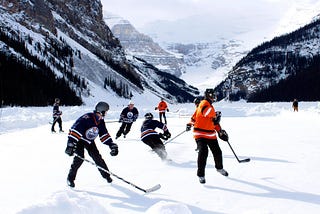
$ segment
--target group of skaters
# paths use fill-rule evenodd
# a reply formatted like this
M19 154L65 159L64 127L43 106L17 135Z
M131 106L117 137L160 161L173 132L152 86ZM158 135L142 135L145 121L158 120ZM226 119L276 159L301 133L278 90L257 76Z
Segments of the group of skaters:
M107 166L95 144L95 139L99 136L101 143L110 147L110 156L118 156L118 146L113 140L105 125L104 117L109 109L108 103L101 101L96 104L93 111L80 116L70 128L65 153L70 156L74 156L67 178L67 184L71 187L75 187L75 181L78 170L84 161L84 151L86 150L97 166L101 175L109 183L113 182ZM198 155L197 162L197 174L200 183L204 184L206 182L205 177L205 171L209 150L213 153L216 171L227 177L228 173L223 167L222 152L219 146L217 136L224 141L228 141L228 134L220 127L221 112L216 112L212 104L215 100L215 95L213 89L206 89L203 99L196 98L194 101L196 108L194 113L191 118L190 122L186 124L186 131L190 131L193 126L193 133L197 146ZM141 126L141 141L147 145L163 160L167 160L167 154L163 140L167 140L172 137L167 125L165 113L169 111L167 103L162 98L155 110L159 110L159 120L154 119L153 114L149 112L144 115L144 120ZM121 111L119 122L122 124L116 134L116 140L122 135L126 137L130 130L132 125L138 117L139 113L131 100L127 106ZM59 106L60 100L56 99L54 107L54 122L51 127L53 131L55 122L59 123L60 132L62 130L61 113ZM163 131L161 134L156 131L157 128Z

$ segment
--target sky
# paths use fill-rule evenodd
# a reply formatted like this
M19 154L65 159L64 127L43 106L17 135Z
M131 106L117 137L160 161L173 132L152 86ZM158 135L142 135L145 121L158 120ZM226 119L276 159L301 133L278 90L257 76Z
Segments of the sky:
M97 139L96 143L111 172L144 189L160 184L161 189L147 194L113 176L113 183L109 184L102 178L96 167L86 162L79 168L74 190L66 186L66 178L72 159L64 153L67 140L67 131L78 117L92 109L88 106L72 107L61 106L64 133L50 133L51 107L0 108L0 168L2 172L0 178L0 205L2 214L71 214L75 213L94 214L143 214L255 214L288 213L295 214L320 212L320 187L318 166L320 161L319 129L320 125L320 102L300 102L298 113L292 111L291 103L266 103L220 102L213 105L222 112L221 126L228 132L231 145L239 159L251 158L251 162L239 163L226 142L219 141L223 154L224 167L229 173L229 177L225 177L216 172L211 152L209 155L206 170L206 184L200 184L196 175L197 165L197 157L196 146L191 132L186 132L167 144L166 149L172 161L164 162L144 144L139 139L144 112L153 112L157 120L157 114L154 110L154 105L145 105L137 101L136 106L140 112L140 116L125 139L121 137L113 141L119 145L119 155L114 157L109 155L110 150ZM169 105L170 110L167 114L169 130L174 138L183 131L194 109L193 103L181 105ZM110 110L107 114L106 121L112 121L118 118L122 108L110 101ZM119 127L120 123L106 123L107 127L113 139ZM93 161L86 153L86 159Z
M284 1L280 0L243 0L239 1L235 0L226 0L222 1L218 0L164 0L160 1L156 0L101 0L104 10L117 14L128 20L137 28L141 28L148 23L159 20L174 21L201 14L210 14L226 18L233 14L241 16L256 17L257 20L260 18L255 15L259 14L264 17L267 14L272 14L282 13L282 15L290 15L291 11L289 10L301 7L306 8L306 7L310 8L319 3L319 0L288 0Z

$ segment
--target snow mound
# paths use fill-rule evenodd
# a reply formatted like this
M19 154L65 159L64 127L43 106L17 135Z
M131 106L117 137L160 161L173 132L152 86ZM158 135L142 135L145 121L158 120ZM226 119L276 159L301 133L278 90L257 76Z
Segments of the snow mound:
M75 192L71 190L66 190L68 191L63 191L57 192L47 199L43 201L25 208L18 212L18 214L44 214L42 213L51 214L57 213L62 214L72 214L79 213L83 214L102 213L108 214L109 212L100 204L90 196L86 193L79 192Z
M192 213L186 205L180 203L168 202L164 201L160 201L151 207L146 211L146 214L190 214Z

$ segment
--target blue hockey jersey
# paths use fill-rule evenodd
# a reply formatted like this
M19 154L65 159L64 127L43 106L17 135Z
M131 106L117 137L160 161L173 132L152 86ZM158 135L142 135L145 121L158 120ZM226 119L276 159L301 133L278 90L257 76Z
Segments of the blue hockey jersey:
M82 116L76 120L76 121L72 126L69 133L68 137L70 140L70 138L76 141L82 140L90 144L95 141L95 139L99 134L100 140L103 144L109 145L114 142L113 141L105 125L104 119L99 119L99 115L98 117L94 112L90 112L92 113L87 113Z

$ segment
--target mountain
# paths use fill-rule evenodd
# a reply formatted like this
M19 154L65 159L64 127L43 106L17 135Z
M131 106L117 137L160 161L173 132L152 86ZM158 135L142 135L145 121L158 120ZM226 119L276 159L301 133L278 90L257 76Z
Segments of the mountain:
M227 77L229 71L231 71L233 66L251 50L262 43L270 40L285 33L289 33L310 22L313 17L319 13L320 0L269 1L260 0L254 1L236 1L228 0L226 1L207 1L203 2L199 1L188 4L182 4L176 8L168 6L166 10L161 13L157 7L153 13L160 14L166 14L168 10L171 12L168 18L155 19L151 20L153 16L147 16L145 24L139 28L139 31L151 37L166 50L183 55L186 69L181 78L201 90L203 90L208 87L215 87ZM175 10L179 18L173 19ZM182 17L182 13L187 15Z
M0 51L1 57L7 63L1 64L1 99L5 105L46 105L55 97L60 97L68 104L81 104L83 100L94 99L94 94L97 89L104 91L106 95L113 94L119 97L129 98L151 92L157 97L163 97L172 102L190 102L199 93L197 89L171 75L158 78L159 70L147 63L134 63L135 59L128 59L119 41L104 22L102 12L102 6L99 0L88 1L68 0L62 2L58 0L14 1L3 0L0 6L1 18L0 31L1 29ZM19 70L13 74L11 64L19 64ZM33 76L28 78L14 78L15 74L20 77L28 76L27 71L31 71ZM18 86L23 84L23 90L17 90ZM21 102L21 96L29 98ZM37 74L42 75L40 80ZM10 79L12 84L8 84ZM25 94L20 93L25 90Z
M304 26L293 32L275 38L258 46L252 50L243 58L237 63L229 73L226 79L215 88L219 100L226 98L230 100L236 100L243 99L254 102L259 101L263 102L270 101L289 101L298 98L299 100L310 101L319 100L320 80L320 19L318 18L309 24Z
M104 19L106 23L111 30L114 36L118 38L122 46L127 54L141 58L147 61L152 64L159 69L163 71L174 75L178 77L183 73L184 65L182 57L175 54L169 52L165 50L161 47L148 36L137 31L133 25L129 21L122 18L109 12L105 11L104 14Z

